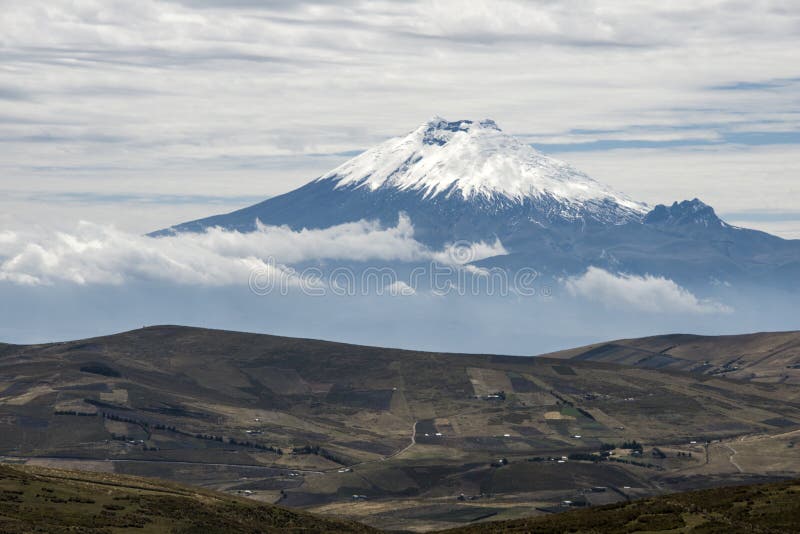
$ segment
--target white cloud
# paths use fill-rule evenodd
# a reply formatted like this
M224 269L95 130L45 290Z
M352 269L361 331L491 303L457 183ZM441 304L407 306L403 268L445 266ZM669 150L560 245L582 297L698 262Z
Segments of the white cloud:
M416 294L416 290L403 281L398 280L390 284L386 287L384 289L387 294L391 296L412 296Z
M6 246L0 264L0 279L23 285L47 285L59 282L68 282L78 284L121 284L132 279L155 280L167 280L180 284L222 285L247 281L250 272L256 269L271 271L280 268L252 255L239 256L228 254L222 248L216 249L211 235L200 238L172 238L160 240L121 232L112 227L81 223L72 233L43 231L39 236L29 234L18 240L15 249Z
M9 231L0 231L0 246L5 245L9 245L14 243L17 241L17 237L16 233ZM0 252L2 252L3 248L0 248Z
M181 284L221 285L246 284L253 271L277 279L285 277L293 284L302 286L307 280L301 280L286 266L326 260L360 262L402 263L428 261L457 265L451 250L435 251L415 240L413 225L407 217L401 217L396 227L383 228L378 223L362 221L324 229L293 231L289 228L259 225L256 232L242 233L213 228L203 233L188 233L156 238L131 234L108 226L82 222L71 233L41 230L18 235L12 232L0 233L0 279L19 284L38 285L66 282L81 284L121 284L131 280L158 280ZM458 245L475 260L505 252L500 241L493 244L469 243Z
M493 243L479 242L471 242L461 241L454 243L447 244L442 251L433 254L432 259L444 265L472 267L467 264L496 256L509 254L508 253L498 238Z
M699 299L693 294L670 279L648 275L640 276L625 274L613 274L600 268L590 267L584 275L564 279L564 286L570 294L603 304L608 308L634 309L652 313L683 313L700 314L731 313L733 309L712 301Z

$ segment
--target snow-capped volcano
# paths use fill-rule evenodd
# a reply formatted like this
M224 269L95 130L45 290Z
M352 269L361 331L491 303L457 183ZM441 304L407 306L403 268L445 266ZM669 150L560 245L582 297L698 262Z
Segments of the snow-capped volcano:
M800 241L791 242L758 232L733 227L718 219L712 208L695 199L650 210L563 162L543 154L503 131L492 120L450 122L436 116L403 136L386 140L300 188L237 211L181 224L150 235L203 231L212 226L243 232L257 231L258 224L287 226L294 230L321 228L362 220L377 221L386 227L396 225L404 213L413 224L414 239L436 248L461 240L493 242L499 239L508 254L482 260L482 266L498 266L509 269L530 268L557 276L579 274L592 265L623 273L660 275L689 283L705 283L709 280L736 280L797 286L800 279Z
M573 218L591 213L606 222L617 223L640 218L648 210L644 204L633 201L563 162L543 154L512 136L504 133L491 118L477 122L468 120L450 122L440 117L434 117L405 136L390 139L368 150L322 176L317 181L334 180L336 188L351 187L374 191L387 188L417 192L425 199L441 196L450 197L456 195L466 201L478 199L493 202L502 201L520 203L530 200L539 203L546 201L550 206L561 204L561 216Z
M236 212L181 224L166 231L200 231L212 225L242 231L254 231L257 220L267 225L287 225L294 229L326 227L359 220L377 220L388 225L396 224L400 213L406 213L413 223L416 237L430 244L439 244L460 239L506 237L511 234L528 236L543 229L562 230L568 227L584 229L588 226L614 226L641 222L647 212L647 207L616 192L563 162L543 154L516 138L503 132L493 120L451 122L435 116L406 135L388 140L364 152L298 189Z

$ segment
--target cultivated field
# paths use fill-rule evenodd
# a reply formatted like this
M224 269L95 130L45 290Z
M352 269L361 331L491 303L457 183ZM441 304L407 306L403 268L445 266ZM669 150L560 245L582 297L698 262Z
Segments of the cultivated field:
M167 326L154 327L96 339L36 346L0 346L0 455L8 462L164 478L224 491L254 500L362 520L374 526L426 530L548 513L556 509L604 504L681 490L800 476L800 433L800 389L790 380L782 382L738 379L697 369L649 368L630 361L611 363L578 351L573 359L441 354L355 346L307 340Z

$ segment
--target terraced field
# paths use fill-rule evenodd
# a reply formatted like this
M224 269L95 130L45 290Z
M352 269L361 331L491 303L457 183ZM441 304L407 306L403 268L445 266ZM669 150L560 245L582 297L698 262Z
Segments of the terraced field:
M571 359L425 353L259 335L164 326L88 340L33 346L0 346L0 456L9 461L41 466L156 477L201 486L260 501L362 520L374 526L421 530L445 528L479 520L504 520L544 513L564 502L602 504L681 490L800 476L800 388L791 383L736 379L702 370L658 369L581 357ZM604 493L592 493L594 486L607 487ZM634 441L640 448L622 447ZM725 359L722 349L713 358Z

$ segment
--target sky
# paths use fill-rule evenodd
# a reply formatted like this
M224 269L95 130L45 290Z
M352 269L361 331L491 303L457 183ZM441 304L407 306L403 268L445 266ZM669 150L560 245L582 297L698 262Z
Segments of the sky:
M0 0L0 303L0 340L21 343L77 338L165 322L415 348L532 354L608 339L669 332L723 333L796 328L793 296L739 293L722 285L691 291L666 278L592 270L535 284L534 293L460 296L399 280L384 283L398 294L339 298L339 280L319 280L312 269L321 264L332 274L338 264L411 265L432 262L483 280L476 267L453 260L507 254L501 242L464 243L434 250L415 240L413 221L402 219L391 229L366 220L314 232L264 226L249 234L219 231L154 239L142 234L184 221L236 209L294 189L387 138L402 135L436 115L452 120L492 118L505 131L634 198L652 205L699 197L731 223L766 230L786 238L800 238L800 62L800 4L793 1L618 1L404 0L400 1L176 0ZM285 279L288 294L262 293L262 276Z
M388 137L404 134L435 114L452 120L492 118L505 130L637 199L653 204L698 197L715 207L729 222L800 239L800 4L793 1L678 1L658 4L647 1L396 1L392 2L251 0L56 0L0 1L0 232L39 226L73 228L79 219L139 234L192 218L228 211L295 188Z

